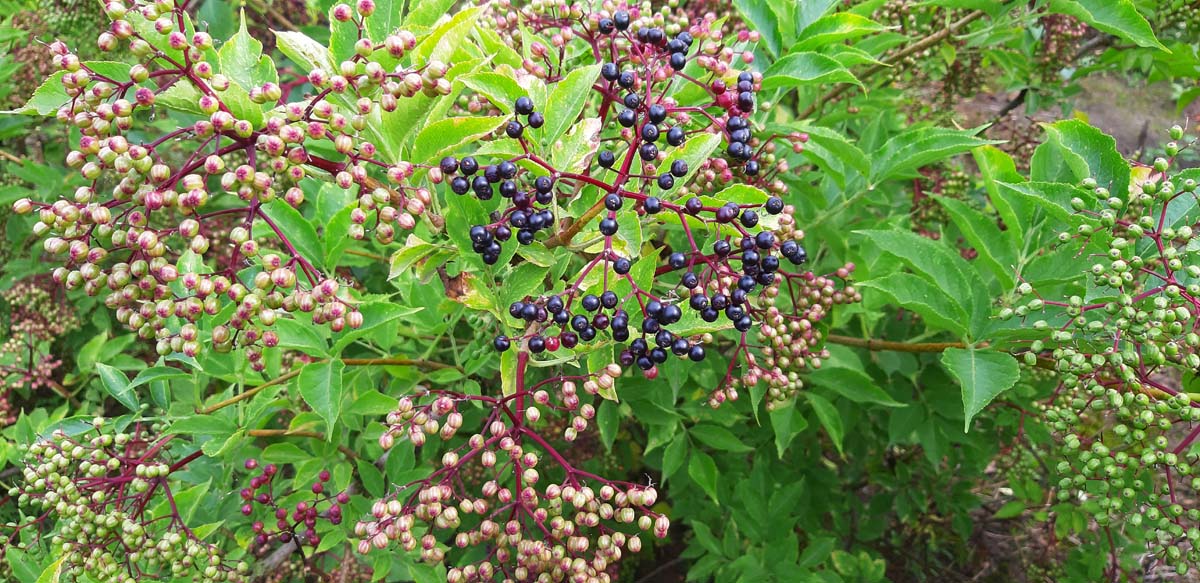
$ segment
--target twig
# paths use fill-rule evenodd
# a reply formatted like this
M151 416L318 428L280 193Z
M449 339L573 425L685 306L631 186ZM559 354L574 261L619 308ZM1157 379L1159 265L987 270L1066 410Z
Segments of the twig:
M936 45L952 35L970 23L986 14L981 10L975 10L957 21L952 23L946 28L917 42L894 54L887 57L879 64L873 65L857 77L861 81L866 79L911 55ZM835 99L857 85L847 83L840 85L813 103L797 116L801 119L807 118L826 103Z
M826 340L831 343L857 347L875 351L886 351L920 353L939 353L951 348L967 348L967 345L961 342L910 343L872 339L863 339L838 335L827 335Z

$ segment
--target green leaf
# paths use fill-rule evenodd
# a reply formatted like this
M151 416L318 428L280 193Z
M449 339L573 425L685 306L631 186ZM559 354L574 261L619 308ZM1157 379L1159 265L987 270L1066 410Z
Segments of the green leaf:
M963 265L966 261L942 244L908 231L874 230L863 230L855 233L865 236L882 251L900 259L910 268L938 286L953 298L960 298L965 302L971 295L971 289L973 285L964 273Z
M968 243L978 251L980 260L989 268L998 279L1007 285L1014 281L1019 241L1006 232L1002 232L994 219L987 216L960 200L938 196L934 199L945 209Z
M477 6L456 12L452 18L445 21L432 31L412 52L412 62L421 63L437 60L444 62L451 62L454 55L473 29L476 20L485 6Z
M532 131L540 132L539 140L544 147L549 148L565 133L568 128L575 124L589 97L593 94L592 87L599 75L601 64L596 64L591 66L575 69L554 85L553 89L547 97L543 112L546 121L542 129Z
M771 3L754 0L734 0L733 4L743 19L753 25L754 29L760 33L767 50L773 55L780 55L783 45L783 40L780 33L780 18L770 5Z
M59 583L61 579L62 568L63 564L67 557L65 554L56 561L52 563L45 568L37 579L36 583Z
M597 428L606 451L611 451L612 446L619 428L619 416L618 405L615 401L603 400L597 409L596 414L596 418Z
M275 324L275 330L279 339L279 346L283 348L291 348L298 349L310 355L317 356L324 356L328 354L328 343L316 333L311 322L306 323L293 319L278 319Z
M283 464L290 464L307 461L313 457L311 453L304 450L292 443L282 442L272 444L264 448L260 456L263 461L268 463Z
M1137 9L1131 0L1050 0L1049 6L1051 11L1072 16L1081 20L1099 30L1114 35L1143 47L1159 49L1170 52L1157 39L1150 25Z
M462 83L475 92L487 97L489 101L506 115L512 114L515 101L519 97L527 95L527 91L519 85L512 75L490 72L479 72L461 78Z
M804 392L806 397L824 428L840 454L842 450L842 445L844 434L843 424L840 414L831 402L820 395L812 392Z
M435 163L446 154L459 149L464 145L490 134L507 121L505 116L465 116L447 118L429 124L422 129L415 140L410 157L414 163Z
M1116 140L1110 136L1080 120L1066 120L1042 125L1047 134L1046 142L1037 148L1039 152L1047 148L1058 148L1067 166L1073 173L1077 181L1094 177L1098 184L1108 189L1112 195L1127 201L1130 178L1130 166L1116 148Z
M261 42L248 33L244 11L240 15L240 26L238 32L222 45L218 51L222 73L232 81L247 91L262 86L265 82L278 83L277 70L269 57L263 55Z
M769 412L779 458L782 459L793 439L807 427L807 422L802 415L798 415L794 406L781 406Z
M324 248L312 224L306 219L294 208L283 200L276 199L261 206L262 211L278 229L280 237L285 237L302 257L319 268L323 266Z
M941 362L961 385L965 416L964 423L964 433L969 430L972 419L990 402L997 396L1015 385L1020 375L1018 363L1014 357L1006 353L989 350L951 348L942 353Z
M717 450L738 453L753 451L751 447L742 442L739 438L726 428L717 425L702 423L691 428L688 433L700 442Z
M836 83L852 83L861 86L861 82L837 60L814 52L795 52L777 61L763 73L762 90L767 91L779 88L791 88L809 85L824 85Z
M891 138L875 152L870 177L872 183L877 184L891 178L905 174L934 162L989 144L997 144L1002 142L987 140L977 137L978 129L956 130L928 127L923 127L906 131Z
M517 359L516 353L519 347L513 347L501 354L500 365L500 371L502 386L502 395L506 397L516 394L517 389L516 377Z
M190 82L180 80L164 91L157 93L155 99L155 105L176 111L198 115L205 115L198 103L203 94Z
M692 450L688 464L688 475L696 484L716 502L719 503L717 492L717 467L712 457L700 450Z
M284 55L303 68L306 73L318 69L330 72L336 70L336 65L332 55L325 45L298 31L272 31L276 38L276 46Z
M668 479L676 473L682 466L687 457L688 451L688 440L681 435L672 440L666 447L663 452L663 458L661 470L662 474L664 480Z
M702 162L709 158L720 144L722 140L720 136L712 133L703 133L696 136L691 137L681 146L673 149L658 166L655 174L660 175L667 172L675 160L683 160L687 163L688 171L684 177L676 179L676 184L688 184L690 179L701 166Z
M166 366L158 366L141 370L130 385L130 389L146 384L157 381L162 381L174 378L190 378L191 374L177 368Z
M942 288L924 278L908 273L894 273L886 276L858 283L858 287L874 290L883 294L883 299L888 300L894 305L917 313L932 327L950 331L960 336L965 335L967 331L965 324L967 318L966 313L962 306Z
M96 363L96 369L105 389L113 398L132 411L136 412L140 410L139 400L126 375L118 369L103 363Z
M17 109L5 111L0 113L7 113L40 116L54 115L60 107L68 103L70 99L62 83L62 79L65 75L66 71L56 71L43 81L23 106Z
M801 40L791 47L790 52L814 50L849 39L880 32L886 29L884 26L866 17L849 12L836 12L822 17L805 28L800 35Z
M864 371L851 368L830 366L824 366L809 374L806 378L813 384L830 390L854 402L861 403L871 403L891 407L902 407L903 405L893 399L890 395L877 385L873 379Z
M805 124L793 124L787 127L791 130L808 134L809 139L802 154L832 177L840 186L844 186L852 170L865 177L870 174L871 163L865 153L838 131L827 128Z
M340 360L336 360L311 363L307 365L302 369L298 379L299 390L306 403L327 422L326 435L331 440L334 434L334 425L340 413L343 396L342 374L345 366Z

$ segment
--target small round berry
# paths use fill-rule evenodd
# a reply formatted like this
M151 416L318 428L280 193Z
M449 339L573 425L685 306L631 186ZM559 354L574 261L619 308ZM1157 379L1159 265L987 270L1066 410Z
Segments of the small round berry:
M686 67L687 61L686 54L677 52L671 54L668 61L671 68L676 71L682 70Z
M647 197L643 203L643 207L648 214L656 214L662 210L661 200L656 197Z
M744 170L745 174L749 176L754 176L758 174L760 170L759 162L755 160L751 160L745 163Z
M646 124L642 126L641 133L641 138L647 142L654 142L659 138L660 132L657 126L653 124Z
M553 187L553 182L552 178L546 176L542 176L535 179L534 185L537 192L542 193L550 193Z
M688 357L691 361L696 362L703 361L706 355L703 347L698 344L691 346L688 352Z
M623 102L627 108L632 109L637 109L641 103L641 98L638 94L634 93L629 93L623 98Z
M619 300L619 299L615 292L609 290L602 293L600 297L601 304L604 308L609 309L615 308Z
M588 311L596 311L600 306L600 299L596 296L592 294L587 294L581 299L581 304L584 309Z
M599 224L599 230L603 235L608 236L615 235L618 229L618 225L617 221L611 218L603 218Z
M631 269L632 265L631 261L626 258L618 258L613 264L613 271L619 275L628 274Z
M479 168L477 161L472 157L467 156L463 158L459 164L459 168L464 174L473 175Z
M534 112L534 102L527 96L522 96L517 98L514 104L514 111L520 115L528 115Z
M545 351L546 346L545 341L541 336L534 336L528 340L528 347L531 353L537 354Z
M615 163L615 155L610 151L605 150L600 152L597 156L597 161L602 168L611 168Z
M757 213L751 210L745 210L741 216L742 225L748 228L755 227L758 223L759 218Z
M628 29L631 21L630 15L627 11L621 10L614 13L613 17L613 21L617 29L617 30L624 31Z
M618 66L612 62L607 62L602 65L601 72L601 76L608 81L616 81L620 74Z
M676 126L667 131L667 143L672 146L679 146L684 142L686 135L684 130L680 126Z
M459 165L458 160L452 156L447 156L442 159L439 164L439 167L444 174L451 175L457 172Z
M515 139L520 138L524 129L521 123L514 120L508 122L505 132L508 137Z
M611 211L617 211L622 207L623 201L621 196L615 193L608 193L604 199L605 208Z
M680 252L674 252L668 256L668 264L675 269L680 269L684 267L687 262L686 256Z
M697 197L690 197L685 203L685 211L693 215L699 213L703 207L703 202Z
M618 77L618 85L626 89L632 88L636 79L635 74L629 71L626 71L621 73Z
M687 173L689 169L687 162L681 159L672 162L670 169L670 173L676 177L683 178Z
M671 174L667 173L660 175L657 179L657 183L658 187L664 190L670 190L674 185L674 178Z
M773 215L778 214L783 210L784 203L780 197L772 196L767 201L765 204L765 208L768 213Z
M639 148L639 155L643 160L648 162L656 159L659 151L656 145L652 143L643 143Z
M623 127L632 127L636 122L636 115L634 111L630 109L625 109L618 113L617 118L618 123Z
M545 119L542 113L535 111L529 115L527 120L528 126L532 128L537 129L543 126L545 122Z

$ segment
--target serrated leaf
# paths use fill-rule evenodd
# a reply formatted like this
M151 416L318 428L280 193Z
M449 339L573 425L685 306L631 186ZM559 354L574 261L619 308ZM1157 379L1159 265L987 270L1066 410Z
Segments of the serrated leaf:
M719 135L711 133L703 133L696 136L691 137L679 147L673 149L658 166L655 174L660 175L668 172L675 160L682 160L687 163L688 171L684 177L676 178L676 184L688 184L691 178L700 167L703 161L709 158L720 144L722 139Z
M527 95L527 91L514 79L512 75L493 72L479 72L461 78L462 83L475 92L484 96L505 115L512 114L515 101L519 97Z
M842 445L844 434L844 428L840 414L835 406L822 396L812 392L806 392L805 395L819 420L840 454L843 452Z
M769 412L777 450L779 458L783 459L784 455L793 439L807 427L807 422L802 415L798 415L794 406L785 406L776 408Z
M861 82L837 60L814 52L794 52L777 61L763 73L762 90L768 91L780 88L792 88L810 85L824 85L836 83L850 83L861 86Z
M1151 26L1141 14L1131 0L1050 0L1049 5L1051 11L1072 16L1081 20L1097 29L1114 35L1143 47L1160 49L1169 52L1157 39Z
M688 433L702 443L717 450L738 453L753 451L751 447L747 445L729 430L717 425L702 423L691 428Z
M104 388L113 398L132 411L136 412L140 410L140 403L126 375L118 369L103 363L96 363L95 367Z
M328 354L328 343L313 330L312 322L306 323L293 319L278 319L274 327L279 339L279 346L283 348L291 348L300 350L312 356L323 356Z
M1116 140L1102 131L1079 120L1064 120L1058 122L1041 125L1047 134L1046 142L1038 147L1038 151L1056 147L1061 150L1067 167L1072 171L1077 182L1087 178L1094 178L1099 185L1109 189L1112 195L1127 201L1130 178L1130 166L1116 148Z
M691 452L688 464L688 475L698 486L716 502L719 503L717 492L717 483L718 475L716 465L712 457L702 451L695 449Z
M514 395L517 390L516 376L517 362L517 358L516 354L518 347L512 347L501 355L500 364L500 372L502 384L502 394L506 397Z
M989 350L950 348L943 352L941 362L961 386L965 414L964 425L964 433L968 432L973 417L997 396L1015 385L1020 376L1019 365L1014 357L1006 353Z
M319 268L323 266L324 253L322 244L313 225L294 208L283 200L276 199L261 206L261 210L278 228L278 234L287 239L303 258Z
M344 365L339 359L330 361L316 362L305 365L298 378L299 392L305 401L326 423L326 434L331 440L334 433L334 426L339 416L344 393L343 391L342 376Z
M620 419L617 402L606 400L601 402L596 411L596 418L597 428L606 451L611 451L612 446L619 428Z
M553 144L575 123L589 97L593 94L592 87L599 75L601 64L574 69L555 85L547 98L543 113L545 117L545 124L540 130L532 130L539 132L539 140L543 147L549 148Z
M881 292L886 300L895 305L917 313L931 326L952 332L960 336L966 334L967 330L963 323L967 320L966 313L961 305L941 288L925 279L909 273L894 273L886 276L858 283L858 287Z
M800 35L801 39L791 47L790 52L814 50L849 39L871 34L885 30L884 26L864 16L848 12L837 12L822 17L805 28Z
M892 398L888 393L878 386L872 378L864 371L844 367L824 366L804 377L813 384L828 389L854 402L861 403L871 403L891 407L902 407L903 405Z
M874 153L870 179L875 184L913 171L929 164L985 145L1002 143L997 141L987 140L977 137L978 129L954 130L941 128L924 127L906 131L891 138Z
M410 157L414 163L435 163L443 156L459 149L464 145L490 134L508 120L504 116L464 116L443 119L429 124L422 129L415 140Z
M27 115L46 116L55 114L59 108L68 103L70 99L62 83L62 79L65 75L66 71L56 71L43 81L21 108L1 112Z
M298 31L272 31L276 38L276 46L282 53L294 62L302 67L304 72L310 72L316 69L331 72L335 70L335 63L331 53L325 45Z
M162 381L175 378L190 378L191 374L176 368L165 366L158 366L145 369L139 372L130 385L130 389L146 384L157 381Z

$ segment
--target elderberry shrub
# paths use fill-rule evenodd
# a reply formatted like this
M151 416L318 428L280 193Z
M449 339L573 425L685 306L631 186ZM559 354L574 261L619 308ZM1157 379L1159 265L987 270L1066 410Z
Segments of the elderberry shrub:
M1126 528L1142 534L1153 556L1183 573L1200 561L1200 509L1191 504L1200 484L1195 472L1200 453L1194 443L1200 432L1188 429L1200 421L1200 407L1172 378L1192 375L1200 366L1200 336L1195 332L1200 319L1200 260L1195 251L1195 211L1188 210L1200 186L1191 171L1172 172L1172 158L1193 143L1181 144L1183 129L1174 127L1165 150L1170 159L1160 158L1142 170L1127 192L1112 192L1092 178L1082 182L1079 196L1072 198L1074 230L1061 233L1061 244L1095 261L1088 271L1065 287L1070 295L1058 300L1047 296L1065 288L1049 282L1043 291L1028 282L1020 283L1011 302L998 313L1002 319L1020 318L1042 335L1028 344L1023 356L1027 364L1050 367L1058 373L1058 387L1040 412L1060 442L1058 500L1087 499L1087 509L1100 526Z
M198 451L189 454L171 453L173 436L162 437L140 423L125 431L103 418L96 418L88 430L74 437L60 430L27 447L22 474L23 484L7 491L21 507L31 510L29 521L10 525L5 534L5 546L17 544L22 529L56 523L54 534L48 538L53 554L62 559L62 572L77 580L89 580L101 583L128 583L148 579L185 579L207 583L249 581L249 564L229 562L219 548L204 541L187 526L175 502L173 474L201 455Z

